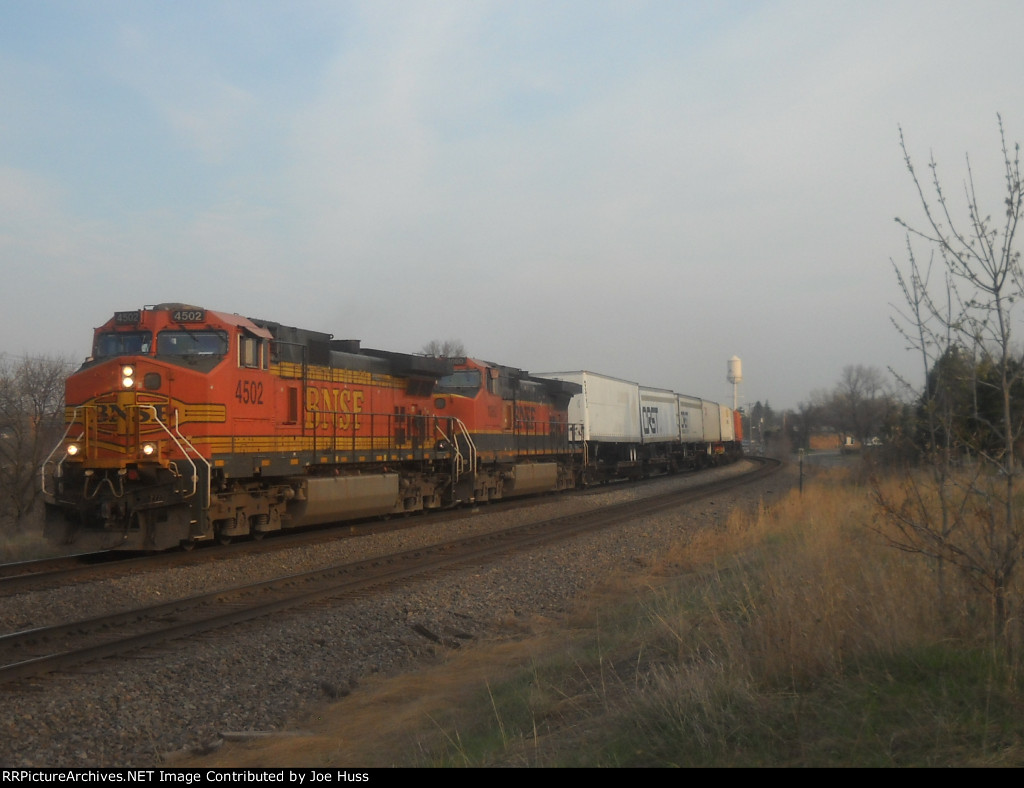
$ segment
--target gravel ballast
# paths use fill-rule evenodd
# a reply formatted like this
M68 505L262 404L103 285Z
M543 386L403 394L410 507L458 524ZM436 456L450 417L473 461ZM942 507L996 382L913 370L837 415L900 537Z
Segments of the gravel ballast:
M203 747L222 739L225 731L278 731L310 706L344 696L365 676L408 669L461 642L503 634L537 616L559 617L598 579L631 564L643 564L679 540L682 528L714 527L735 506L751 506L791 486L785 471L768 479L617 528L482 565L416 579L381 593L326 602L127 656L99 661L71 672L0 686L4 710L0 765L7 767L136 767L160 765L166 753ZM5 632L188 596L238 584L443 541L463 533L502 528L661 492L670 487L694 485L750 469L746 461L727 467L631 487L612 487L584 496L554 496L526 509L490 513L484 506L478 516L404 530L204 564L129 575L125 577L21 594L3 600L0 623Z

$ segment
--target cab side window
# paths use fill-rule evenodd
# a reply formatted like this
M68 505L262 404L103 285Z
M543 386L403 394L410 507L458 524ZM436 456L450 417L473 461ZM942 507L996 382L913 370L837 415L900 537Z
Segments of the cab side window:
M254 337L243 335L239 337L239 366L245 368L260 368L260 349L261 341Z

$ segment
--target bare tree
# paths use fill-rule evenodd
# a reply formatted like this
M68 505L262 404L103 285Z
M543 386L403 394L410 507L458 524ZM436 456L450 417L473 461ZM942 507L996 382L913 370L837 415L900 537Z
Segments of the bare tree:
M853 436L860 445L866 445L870 438L878 435L881 431L892 403L892 399L888 392L883 374L878 368L861 365L849 365L844 368L832 398L831 404L836 427Z
M930 178L927 185L919 178L900 128L900 146L925 216L919 225L896 219L907 231L909 262L904 269L894 264L906 304L897 323L912 349L920 353L925 369L920 409L927 474L909 474L902 499L878 497L894 529L889 536L897 547L933 557L941 567L948 563L963 569L991 598L994 633L1005 645L1010 646L1011 592L1022 555L1024 536L1015 508L1017 465L1015 445L1021 437L1023 408L1012 394L1020 387L1022 366L1012 344L1012 309L1024 290L1016 233L1024 206L1024 187L1020 178L1019 145L1008 148L1001 116L998 120L1005 186L1001 219L995 219L980 206L969 156L966 160L966 222L955 220L933 155L929 160ZM926 267L919 263L913 243L925 243L933 252ZM965 390L970 419L960 419ZM930 480L930 490L923 489L920 479ZM995 399L996 408L985 405Z
M0 355L0 492L0 518L17 528L32 509L40 494L40 466L59 438L64 425L64 381L74 365L66 358L31 358L13 359Z
M452 358L465 356L466 352L463 343L459 340L449 339L444 341L432 340L424 345L421 351L424 355L435 357L448 358Z

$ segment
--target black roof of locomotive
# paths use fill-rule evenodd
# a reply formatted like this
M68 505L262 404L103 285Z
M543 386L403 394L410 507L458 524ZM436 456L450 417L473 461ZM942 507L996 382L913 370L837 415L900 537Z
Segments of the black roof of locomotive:
M350 369L396 375L400 377L440 378L452 372L452 363L449 359L372 349L362 349L359 340L337 340L329 333L293 327L270 321L249 318L252 322L270 331L274 339L272 352L277 360L295 363L306 363L340 369Z

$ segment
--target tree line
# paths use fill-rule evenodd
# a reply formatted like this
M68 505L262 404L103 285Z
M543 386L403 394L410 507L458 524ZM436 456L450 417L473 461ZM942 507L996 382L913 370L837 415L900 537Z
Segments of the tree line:
M64 381L75 365L68 359L56 357L15 357L0 353L0 524L6 529L21 529L41 496L41 466L64 432Z
M1024 189L1020 168L1020 144L1009 145L1001 116L997 116L999 151L997 170L1003 189L997 204L987 205L968 154L959 199L944 184L934 154L922 174L900 128L898 145L921 208L916 220L895 219L906 233L906 260L891 263L904 301L896 309L895 325L921 362L921 384L904 383L914 394L912 413L899 437L914 452L903 470L901 493L875 493L885 518L879 531L898 549L919 554L934 563L938 603L951 608L961 602L947 593L945 579L949 570L961 571L989 599L993 638L1011 654L1024 644L1020 568L1024 550L1024 516L1018 482L1024 421L1024 359L1014 335L1016 307L1024 296L1024 282L1017 233L1024 211Z

